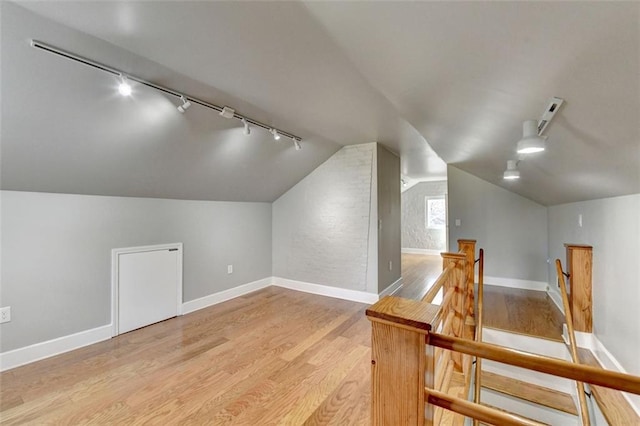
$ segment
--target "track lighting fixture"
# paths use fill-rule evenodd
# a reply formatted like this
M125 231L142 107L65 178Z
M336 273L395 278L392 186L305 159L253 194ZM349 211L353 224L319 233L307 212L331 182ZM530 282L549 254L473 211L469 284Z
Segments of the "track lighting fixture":
M545 150L546 146L546 137L540 136L538 133L538 122L535 120L528 120L523 123L523 137L517 144L517 152L520 154L527 154L540 152Z
M243 133L248 136L251 132L251 128L250 128L249 124L245 118L242 118L241 120L244 126Z
M547 137L541 135L548 126L564 102L564 100L553 96L538 122L538 120L528 120L523 123L523 138L517 143L517 152L520 154L529 154L544 151L546 147L546 141Z
M518 162L513 160L508 160L507 163L507 168L504 172L503 177L506 180L510 180L519 179L520 177L520 173L517 167Z
M30 43L32 47L47 53L56 55L61 57L112 75L117 77L119 81L118 92L123 96L132 96L132 88L128 80L135 81L137 85L141 85L178 98L182 101L181 105L177 106L178 111L183 113L194 103L211 110L217 111L220 116L227 118L233 118L242 121L244 127L243 133L248 136L252 130L250 126L258 127L268 131L272 134L275 140L279 140L282 136L292 139L296 150L300 150L300 137L285 131L274 128L259 121L245 117L236 114L234 109L228 106L219 106L191 96L188 97L175 90L131 75L125 76L123 72L106 64L98 62L93 60L39 41L31 39Z
M184 113L191 105L191 102L187 100L185 96L180 96L180 98L183 103L183 104L177 107L177 108L180 113Z
M401 183L403 187L406 187L407 186L407 182L403 179L401 179Z
M126 77L121 74L120 75L120 82L118 88L119 93L123 96L130 96L132 92L132 89Z

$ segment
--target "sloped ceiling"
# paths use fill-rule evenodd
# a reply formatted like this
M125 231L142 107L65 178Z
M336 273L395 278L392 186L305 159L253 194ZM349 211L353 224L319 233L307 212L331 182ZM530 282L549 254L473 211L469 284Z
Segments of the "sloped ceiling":
M2 3L2 188L9 189L216 200L273 201L343 145L379 141L401 155L403 174L413 179L445 177L443 161L487 180L546 205L640 192L640 3L493 2L48 2ZM28 38L36 38L217 104L229 104L241 113L302 136L304 150L296 152L290 143L274 142L266 132L255 131L245 139L237 125L196 107L181 115L175 113L175 100L142 88L132 100L115 97L110 77L28 48ZM548 130L549 150L520 162L521 180L507 184L501 177L508 159L516 159L515 144L521 135L521 121L538 118L552 95L564 98L566 103Z

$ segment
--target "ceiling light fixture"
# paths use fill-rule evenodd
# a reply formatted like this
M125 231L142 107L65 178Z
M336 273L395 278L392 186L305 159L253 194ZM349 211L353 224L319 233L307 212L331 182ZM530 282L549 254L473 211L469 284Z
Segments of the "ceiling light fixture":
M517 165L520 161L508 160L507 163L507 168L504 172L503 177L506 180L512 180L519 179L520 177L520 173L518 169L517 170Z
M546 137L543 137L538 134L538 124L536 120L528 120L523 123L523 137L517 144L517 152L520 154L527 154L540 152L545 150L546 146Z
M298 140L294 139L293 138L293 143L296 151L300 151L301 150L301 146Z
M251 131L249 125L258 127L268 131L274 135L274 139L278 140L282 136L295 140L299 143L301 138L288 132L275 128L256 120L236 114L234 109L227 106L219 106L191 96L186 96L175 90L129 74L125 77L123 72L110 66L42 42L32 39L30 43L32 47L47 53L56 55L110 74L119 78L118 92L124 96L130 96L132 93L132 87L128 81L135 81L137 85L143 85L168 95L174 96L181 99L183 103L177 107L180 112L184 112L193 103L209 109L217 111L220 115L226 118L233 118L242 121L244 126L244 133L248 135Z
M248 136L251 132L251 129L249 124L245 118L242 118L241 120L244 126L243 133Z
M180 113L184 113L191 105L191 102L187 100L185 96L180 96L180 98L183 103L183 104L177 107L177 108Z
M130 96L132 92L132 90L131 86L128 82L127 78L121 74L120 75L120 83L118 87L118 89L119 93L123 96Z
M546 141L547 137L541 135L548 126L565 100L554 96L550 101L541 118L539 121L533 120L528 120L523 123L523 137L517 144L517 152L520 154L530 154L544 151L546 148Z

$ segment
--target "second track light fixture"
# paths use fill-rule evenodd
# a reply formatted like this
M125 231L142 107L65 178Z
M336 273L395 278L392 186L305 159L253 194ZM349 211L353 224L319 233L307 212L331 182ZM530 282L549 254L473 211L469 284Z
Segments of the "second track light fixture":
M518 162L513 160L508 160L507 163L507 168L504 172L503 177L506 180L512 180L519 179L520 177L520 173L517 167Z

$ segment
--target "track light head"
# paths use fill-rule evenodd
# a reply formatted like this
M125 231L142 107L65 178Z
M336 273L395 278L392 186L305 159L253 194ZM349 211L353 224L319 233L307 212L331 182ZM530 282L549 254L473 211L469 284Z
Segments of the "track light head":
M132 94L132 90L131 86L128 82L127 78L121 74L120 75L120 82L118 88L119 93L123 96L129 96Z
M191 106L191 102L186 99L185 96L181 96L180 99L182 100L183 104L177 107L178 111L181 113L183 113Z
M298 140L294 138L293 140L294 146L296 151L300 151L301 150L301 146Z
M520 177L520 173L517 167L518 162L513 160L508 160L507 163L507 168L504 172L503 177L506 180L512 180L519 179Z
M242 118L241 120L244 126L243 133L248 136L251 132L251 129L249 124L245 118Z
M280 135L275 128L272 128L270 131L274 138L274 140L278 140L280 139Z
M538 134L538 122L535 120L528 120L523 123L523 137L517 144L517 152L520 154L529 154L544 151L546 147L546 137L543 137Z

